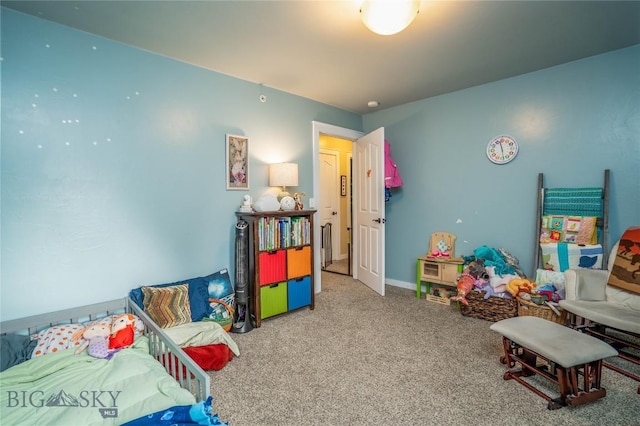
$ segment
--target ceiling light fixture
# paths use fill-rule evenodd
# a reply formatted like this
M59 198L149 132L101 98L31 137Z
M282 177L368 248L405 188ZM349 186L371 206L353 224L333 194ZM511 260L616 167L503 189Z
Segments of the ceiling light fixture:
M382 35L390 35L395 34L403 30L410 25L419 12L420 0L365 0L360 9L361 17L364 24L373 32Z

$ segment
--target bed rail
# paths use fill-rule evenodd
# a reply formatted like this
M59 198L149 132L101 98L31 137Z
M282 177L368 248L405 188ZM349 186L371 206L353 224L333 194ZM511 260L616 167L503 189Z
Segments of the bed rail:
M122 298L104 302L16 319L0 322L0 334L16 333L33 334L51 326L84 322L102 318L115 314L132 313L138 316L143 322L145 326L144 334L149 340L149 349L150 353L182 387L192 393L198 401L204 401L210 394L210 376L203 370L155 324L148 315L129 298Z
M141 318L145 325L144 335L149 339L150 354L156 358L165 368L168 373L184 388L188 390L195 396L197 401L205 400L209 396L210 390L210 376L190 358L180 347L175 344L153 320L131 299L127 297L127 310Z
M83 322L99 319L110 315L126 313L127 305L127 300L124 298L73 308L41 314L0 322L0 334L17 333L24 333L33 334L51 326Z

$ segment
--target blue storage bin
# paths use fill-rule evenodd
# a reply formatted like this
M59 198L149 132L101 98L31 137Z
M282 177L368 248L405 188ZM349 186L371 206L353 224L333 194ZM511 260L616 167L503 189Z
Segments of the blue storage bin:
M289 280L287 285L288 305L288 310L293 310L305 306L311 305L311 297L312 293L311 284L311 276L306 276L300 278Z

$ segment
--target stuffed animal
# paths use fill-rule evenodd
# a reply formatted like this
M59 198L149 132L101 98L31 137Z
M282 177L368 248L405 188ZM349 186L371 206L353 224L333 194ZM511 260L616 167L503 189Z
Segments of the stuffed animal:
M469 304L465 296L473 289L476 282L476 278L465 272L459 276L456 287L457 287L457 292L456 296L452 297L451 300L458 301L468 306Z
M293 196L295 203L295 210L303 210L304 208L304 206L302 202L302 197L303 197L307 194L304 192L300 192L302 193L294 193L294 196Z
M470 262L469 262L467 266L469 274L479 279L488 280L489 276L485 268L484 261L483 259L476 259Z
M109 325L104 323L96 323L77 332L72 336L71 340L74 341L80 339L81 337L85 339L84 343L76 349L75 354L79 354L87 348L87 353L92 357L104 359L110 359L116 351L110 351L108 342L111 329Z
M111 326L110 334L108 339L109 341L109 349L120 349L131 345L134 343L135 331L136 328L135 323L135 317L131 314L124 314L115 318Z
M531 293L536 287L536 283L529 280L525 278L517 278L509 281L506 287L506 291L508 291L511 295L515 297L522 292L527 293Z

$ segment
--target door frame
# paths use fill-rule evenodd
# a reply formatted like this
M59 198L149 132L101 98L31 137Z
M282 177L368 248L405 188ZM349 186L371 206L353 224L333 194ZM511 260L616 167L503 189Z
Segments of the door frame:
M351 141L353 142L363 136L363 132L358 131L316 121L312 121L312 153L313 157L312 161L313 169L313 191L314 197L319 197L320 192L319 183L319 165L320 135L323 134ZM322 287L321 278L321 261L320 244L315 243L314 246L314 292L319 293ZM321 233L320 224L320 220L314 220L314 241L320 241ZM353 222L352 229L352 252L355 258L351 260L355 265L356 249L356 239L354 233L357 224ZM357 279L356 274L352 277ZM318 203L313 205L320 205Z

